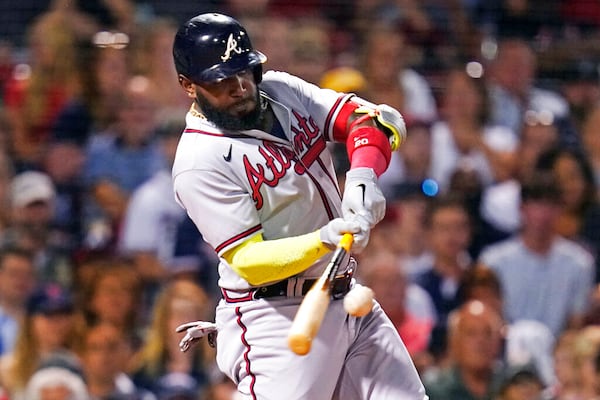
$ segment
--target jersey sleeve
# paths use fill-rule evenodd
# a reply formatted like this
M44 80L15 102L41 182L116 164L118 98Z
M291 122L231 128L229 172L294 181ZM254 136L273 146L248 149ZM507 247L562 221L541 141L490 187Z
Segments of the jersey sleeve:
M186 210L207 243L220 255L252 236L263 231L253 199L242 187L221 173L203 170L188 170L174 176L174 188L176 199Z

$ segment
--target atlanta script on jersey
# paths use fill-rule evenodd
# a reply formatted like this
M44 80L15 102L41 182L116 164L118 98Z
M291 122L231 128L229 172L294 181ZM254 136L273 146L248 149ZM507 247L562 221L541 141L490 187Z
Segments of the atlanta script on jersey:
M269 71L264 76L260 89L267 98L284 130L287 141L260 130L229 132L221 130L200 116L189 113L186 117L187 126L180 141L173 169L175 195L180 204L185 204L188 213L201 232L204 238L220 255L260 231L265 240L301 235L318 229L332 219L341 215L341 198L331 153L326 142L333 140L334 123L341 107L352 96L317 87L286 73ZM219 270L221 287L233 290L247 289L251 286L222 261ZM303 274L315 278L325 266L327 260L321 260Z

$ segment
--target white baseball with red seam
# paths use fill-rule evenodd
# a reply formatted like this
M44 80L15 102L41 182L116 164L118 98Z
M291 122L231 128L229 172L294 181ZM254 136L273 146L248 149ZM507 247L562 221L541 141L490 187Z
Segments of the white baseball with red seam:
M352 316L358 317L362 317L368 314L372 310L374 294L373 290L365 286L355 286L344 297L343 303L345 311Z

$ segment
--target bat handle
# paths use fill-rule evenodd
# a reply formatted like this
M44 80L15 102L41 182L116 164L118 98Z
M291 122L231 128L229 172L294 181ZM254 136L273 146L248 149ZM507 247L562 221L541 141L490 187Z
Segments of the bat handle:
M339 248L339 247L343 248L346 252L349 252L351 247L353 243L354 238L353 234L349 233L345 233L340 240L337 247Z

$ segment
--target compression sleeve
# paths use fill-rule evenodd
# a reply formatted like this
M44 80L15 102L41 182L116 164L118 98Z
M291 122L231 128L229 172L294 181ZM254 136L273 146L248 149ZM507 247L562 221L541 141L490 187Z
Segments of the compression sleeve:
M255 235L234 248L226 252L223 256L235 272L252 285L257 286L287 278L305 270L320 258L330 251L320 240L319 230L308 234L273 240L263 240L262 234Z

